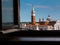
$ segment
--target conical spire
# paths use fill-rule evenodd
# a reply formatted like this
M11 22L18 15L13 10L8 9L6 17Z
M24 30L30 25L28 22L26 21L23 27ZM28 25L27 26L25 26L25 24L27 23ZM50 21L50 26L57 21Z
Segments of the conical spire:
M35 11L33 5L32 6L32 16L35 16Z
M32 5L33 10L34 12L34 7Z

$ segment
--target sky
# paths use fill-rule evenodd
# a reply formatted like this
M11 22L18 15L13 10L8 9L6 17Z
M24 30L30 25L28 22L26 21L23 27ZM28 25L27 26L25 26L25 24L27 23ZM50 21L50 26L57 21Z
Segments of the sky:
M39 19L40 17L40 19L44 18L46 20L49 14L51 16L52 20L56 20L60 19L60 0L20 0L20 18L21 20L19 21L24 22L31 22L31 17L32 5L33 5L35 9L36 20L38 23Z

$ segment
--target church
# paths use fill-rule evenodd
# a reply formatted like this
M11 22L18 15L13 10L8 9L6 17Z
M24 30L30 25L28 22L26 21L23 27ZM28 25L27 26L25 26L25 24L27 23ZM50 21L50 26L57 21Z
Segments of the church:
M44 18L41 20L40 18L38 23L37 21L36 23L36 19L34 7L32 8L31 17L31 22L24 22L20 24L20 27L23 28L31 30L39 30L37 31L42 30L54 30L55 29L54 25L55 27L56 21L54 21L52 20L50 15L48 15L48 17L45 22Z

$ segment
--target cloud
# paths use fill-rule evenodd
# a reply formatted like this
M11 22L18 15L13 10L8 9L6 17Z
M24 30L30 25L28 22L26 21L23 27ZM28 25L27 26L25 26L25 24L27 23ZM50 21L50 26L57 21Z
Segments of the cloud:
M2 11L8 12L13 11L13 8L9 8L5 7L7 8L2 8Z
M28 6L32 6L33 5L29 3L25 4Z
M41 5L33 5L35 8L51 8L49 6ZM32 4L28 3L25 5L30 6L32 6Z
M37 8L51 8L49 6L41 5L37 5L33 7Z
M35 9L36 8L45 8L53 10L58 9L60 9L60 5L51 6L43 5L33 5ZM27 3L26 5L32 7L32 4L31 3Z
M5 1L10 1L8 0L2 0L2 2Z
M60 8L60 6L56 6L56 8Z
M60 6L56 5L57 6L50 6L50 8L56 10L54 9L58 9L59 11L60 7Z

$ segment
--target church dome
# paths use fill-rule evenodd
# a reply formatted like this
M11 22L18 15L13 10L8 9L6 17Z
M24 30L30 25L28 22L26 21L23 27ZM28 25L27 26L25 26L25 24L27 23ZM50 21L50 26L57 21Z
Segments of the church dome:
M60 19L59 21L58 19L56 23L60 23Z
M51 16L49 14L47 20L50 21L51 21Z

